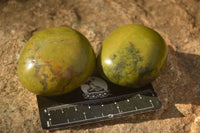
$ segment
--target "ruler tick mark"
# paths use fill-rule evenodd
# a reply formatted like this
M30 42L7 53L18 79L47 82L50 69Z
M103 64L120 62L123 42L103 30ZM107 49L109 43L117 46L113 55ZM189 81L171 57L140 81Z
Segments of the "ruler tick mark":
M47 123L47 127L50 127L50 124L48 120Z
M62 108L61 111L62 115L64 112Z
M135 105L135 110L139 110L138 109Z
M138 93L139 99L142 99L142 96L139 94Z
M74 107L75 111L77 111L77 107Z
M117 109L119 113L121 112L120 108L121 107L117 106Z
M84 111L83 113L85 120L87 119L86 114Z
M151 102L152 107L154 107L152 100L149 100L150 104Z
M109 119L110 118L113 118L115 116L112 114L108 114Z

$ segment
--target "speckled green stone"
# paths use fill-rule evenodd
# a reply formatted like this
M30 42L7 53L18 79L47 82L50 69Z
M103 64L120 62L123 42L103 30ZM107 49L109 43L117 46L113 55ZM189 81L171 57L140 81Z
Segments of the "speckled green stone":
M95 55L91 46L89 42L83 35L76 31L70 28L64 27L55 27L47 29L41 31L32 36L25 46L20 56L18 64L18 72L19 78L21 82L27 89L36 94L41 95L49 96L58 95L64 94L73 90L81 85L92 73L94 69L95 65Z
M103 43L101 52L99 56L98 55L98 59L97 66L98 64L98 69L102 76L108 80L118 85L123 86L132 87L134 88L141 87L151 82L157 78L160 74L163 68L167 58L168 49L162 37L155 31L145 26L141 25L133 24L129 24L131 25L126 25L119 28L115 30L105 39Z

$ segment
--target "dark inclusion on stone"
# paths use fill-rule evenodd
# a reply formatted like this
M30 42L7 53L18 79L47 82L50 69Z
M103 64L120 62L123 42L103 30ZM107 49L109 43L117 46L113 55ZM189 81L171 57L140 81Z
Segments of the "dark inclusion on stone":
M148 72L151 66L151 64L147 65L147 67L143 67L139 62L142 62L144 60L142 56L140 55L140 51L135 48L133 44L129 42L126 46L121 48L117 53L117 55L115 54L114 53L111 57L112 62L113 60L113 66L114 67L110 68L109 72L111 72L111 76L114 78L115 82L119 83L121 79L122 79L128 75L134 72L140 71L139 72L139 73L141 76ZM127 84L129 84L128 82ZM118 56L119 55L121 56Z

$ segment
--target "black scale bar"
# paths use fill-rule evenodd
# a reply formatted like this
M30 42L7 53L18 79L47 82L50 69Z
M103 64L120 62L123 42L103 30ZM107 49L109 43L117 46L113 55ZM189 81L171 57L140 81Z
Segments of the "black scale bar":
M143 88L138 89L133 91L133 89L127 89L123 87L122 86L121 90L124 88L124 93L119 94L119 93L111 90L116 90L112 83L108 83L108 87L111 91L109 92L111 93L108 97L97 99L92 99L88 100L83 98L83 95L80 95L80 97L73 101L71 98L71 102L67 97L66 99L67 95L64 96L66 100L63 99L62 96L58 97L51 98L47 97L37 96L40 115L42 125L43 129L48 129L63 128L90 123L104 120L116 118L129 115L152 111L161 108L161 104L151 84ZM78 89L74 94L75 94L82 89ZM72 91L71 96L73 93L73 92Z

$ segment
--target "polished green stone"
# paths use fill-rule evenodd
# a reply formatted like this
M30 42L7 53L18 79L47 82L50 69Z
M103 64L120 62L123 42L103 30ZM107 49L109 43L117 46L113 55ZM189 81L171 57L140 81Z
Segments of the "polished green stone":
M59 95L69 92L80 86L92 73L94 69L95 65L95 55L91 46L88 40L81 34L75 30L65 27L56 27L47 29L41 31L32 36L25 46L20 56L18 64L18 72L19 78L21 82L27 89L36 94L48 96Z
M168 49L166 44L162 37L155 31L145 26L135 24L131 24L120 27L112 32L103 42L102 49L98 57L98 69L102 76L108 80L120 86L135 87L135 88L143 86L151 82L157 78L160 74L165 64L167 57Z

